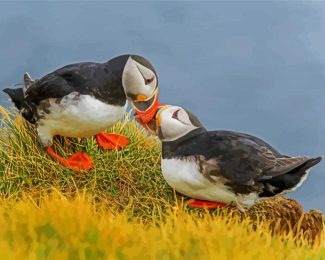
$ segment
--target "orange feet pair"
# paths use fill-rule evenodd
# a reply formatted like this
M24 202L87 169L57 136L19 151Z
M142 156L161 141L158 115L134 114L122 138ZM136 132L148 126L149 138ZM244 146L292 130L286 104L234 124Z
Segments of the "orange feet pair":
M88 171L92 168L94 164L91 158L84 152L79 152L66 159L58 155L50 146L46 147L46 151L51 157L59 162L66 167L80 173L84 171ZM100 133L96 135L96 139L98 144L101 149L124 149L128 143L128 139L124 136L116 134Z
M186 201L186 203L185 204L191 207L196 208L204 208L211 209L222 208L228 206L225 203L215 202L200 200L194 199L193 199Z

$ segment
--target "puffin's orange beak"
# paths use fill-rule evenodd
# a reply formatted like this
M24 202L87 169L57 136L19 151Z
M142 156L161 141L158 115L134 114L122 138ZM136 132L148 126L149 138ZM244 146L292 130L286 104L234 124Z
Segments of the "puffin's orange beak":
M137 112L135 115L135 120L142 125L145 129L151 133L151 134L156 135L158 134L158 128L160 127L161 123L161 119L160 115L163 110L168 107L170 106L168 105L166 105L158 104L154 117L148 122L146 123L144 123L138 114Z

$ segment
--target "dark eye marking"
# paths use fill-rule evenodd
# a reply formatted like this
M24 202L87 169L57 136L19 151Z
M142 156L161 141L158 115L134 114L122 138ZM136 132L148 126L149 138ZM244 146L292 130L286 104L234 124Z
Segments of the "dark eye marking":
M149 79L145 79L145 84L147 85L151 83L154 79L154 75L153 77Z
M172 115L172 119L173 118L178 120L178 114L180 110L179 108L178 110L174 111Z

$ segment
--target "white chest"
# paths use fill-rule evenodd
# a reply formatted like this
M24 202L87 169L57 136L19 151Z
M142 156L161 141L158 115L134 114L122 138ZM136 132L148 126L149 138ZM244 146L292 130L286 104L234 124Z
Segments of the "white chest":
M189 197L199 199L212 201L219 202L229 203L236 200L235 194L226 186L220 181L214 183L210 181L206 178L199 172L199 168L194 160L166 159L162 159L161 166L163 175L168 184L177 191Z
M45 116L40 122L38 129L40 136L54 135L58 135L70 137L87 137L98 133L110 127L123 117L126 111L127 103L122 107L107 104L88 95L81 95L76 98L73 94L67 96L58 104L51 102L50 113Z

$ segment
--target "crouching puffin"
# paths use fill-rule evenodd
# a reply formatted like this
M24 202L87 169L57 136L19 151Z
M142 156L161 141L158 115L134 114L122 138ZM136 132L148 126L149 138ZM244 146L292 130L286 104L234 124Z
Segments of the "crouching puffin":
M178 106L164 106L157 111L156 120L156 128L158 136L162 143L162 155L161 166L163 175L168 184L177 191L193 199L186 204L195 207L203 207L212 208L221 207L227 204L235 204L239 210L244 211L263 199L293 191L305 181L310 168L321 161L322 157L311 158L306 156L300 156L294 157L283 155L261 139L247 134L230 131L207 131L197 118L190 112Z
M85 137L95 135L100 148L105 149L124 148L129 141L125 136L101 132L113 125L124 116L127 108L127 98L141 107L141 102L145 103L145 108L142 117L150 120L154 116L158 90L157 86L158 82L156 72L148 60L143 57L135 55L123 55L114 58L104 63L84 62L68 65L52 72L39 79L32 80L28 73L25 73L23 87L16 89L3 89L7 93L24 118L32 124L36 124L39 137L48 154L65 166L78 172L91 170L93 163L91 159L85 152L78 152L66 160L53 151L52 147L53 136L58 135L69 137Z

